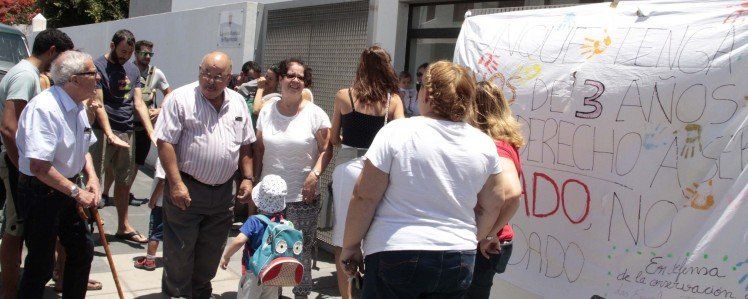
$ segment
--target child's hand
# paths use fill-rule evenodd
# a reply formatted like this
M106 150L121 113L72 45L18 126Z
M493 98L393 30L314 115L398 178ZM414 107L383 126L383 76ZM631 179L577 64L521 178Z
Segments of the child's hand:
M224 257L221 258L221 260L220 265L221 269L225 270L227 269L230 258Z

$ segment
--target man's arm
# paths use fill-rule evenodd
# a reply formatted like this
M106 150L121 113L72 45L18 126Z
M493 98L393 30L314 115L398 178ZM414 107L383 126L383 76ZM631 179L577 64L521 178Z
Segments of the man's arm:
M3 141L6 148L6 152L10 161L18 168L18 151L15 137L18 126L18 118L28 102L21 100L8 100L6 100L2 118L2 122L0 126L0 134L2 134Z
M240 158L239 156L240 164L240 171L244 179L242 179L237 197L238 200L243 203L248 203L250 202L252 187L253 189L253 173L252 144L245 144L240 146Z
M173 144L166 142L162 140L158 140L157 147L160 160L166 174L167 179L171 185L177 185L184 184L180 175L178 167L175 149Z
M176 153L173 144L164 141L159 138L157 145L160 160L165 171L167 180L168 180L172 204L184 211L190 206L191 200L189 192L180 175L178 167Z
M86 153L85 157L86 161L83 171L86 175L87 179L86 186L87 190L95 195L97 204L100 199L100 183L96 172L94 168L92 158L90 153Z
M96 95L94 99L96 103L92 103L91 107L94 109L95 119L99 124L102 130L108 141L108 143L121 147L129 148L131 146L122 140L116 135L112 131L109 121L108 116L104 107L103 96L103 89L96 89Z
M64 194L70 194L70 189L75 184L71 182L52 166L51 162L32 158L30 160L30 171L34 176L45 184ZM78 197L75 198L78 202L86 207L97 205L96 195L86 190L80 189ZM87 159L90 159L90 155Z
M156 144L153 133L153 127L151 123L148 108L144 101L142 97L141 88L134 88L134 107L136 111L137 115L144 127L149 138Z

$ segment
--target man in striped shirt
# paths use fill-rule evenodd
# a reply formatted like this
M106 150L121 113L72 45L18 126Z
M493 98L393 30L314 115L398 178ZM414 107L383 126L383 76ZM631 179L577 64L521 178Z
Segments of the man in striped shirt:
M227 87L231 77L231 60L224 52L212 52L205 56L199 68L199 80L174 90L171 100L165 103L156 125L159 157L167 175L163 205L164 245L164 273L162 287L165 294L172 297L209 298L212 290L210 281L215 275L223 251L233 215L231 209L233 205L232 185L234 172L239 168L243 178L236 199L248 203L253 183L251 143L256 140L248 109L242 96Z

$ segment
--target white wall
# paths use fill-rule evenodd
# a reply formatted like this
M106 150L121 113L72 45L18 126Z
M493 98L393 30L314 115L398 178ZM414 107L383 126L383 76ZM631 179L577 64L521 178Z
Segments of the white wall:
M298 7L319 5L344 2L357 1L355 0L251 0L254 2L261 4L265 4L269 10L278 9ZM210 6L227 4L241 2L247 2L247 0L214 0L210 1L200 0L172 0L172 12L202 8Z
M254 60L260 36L258 20L263 20L262 6L255 3L245 2L206 8L145 16L102 23L60 28L69 35L78 48L90 54L95 58L109 51L109 44L114 33L121 29L127 29L133 32L137 40L145 39L154 42L154 56L151 63L163 70L170 84L174 88L196 81L198 77L198 67L204 55L215 50L225 51L233 60L233 73L237 73L245 61ZM240 47L218 48L220 12L244 10L244 34ZM153 166L156 158L155 147L152 147L146 163Z
M113 34L120 29L127 29L133 32L137 40L145 39L154 42L154 49L155 55L152 60L152 64L162 69L171 85L177 87L197 80L198 65L205 54L216 49L226 52L233 60L233 72L237 72L244 61L253 60L257 44L257 29L258 5L254 3L244 3L210 7L202 9L145 16L102 23L60 28L69 35L77 47L95 57L99 56L109 51L109 45ZM233 11L244 10L246 16L244 22L245 26L244 37L241 47L229 48L218 48L219 28L219 15L221 11Z

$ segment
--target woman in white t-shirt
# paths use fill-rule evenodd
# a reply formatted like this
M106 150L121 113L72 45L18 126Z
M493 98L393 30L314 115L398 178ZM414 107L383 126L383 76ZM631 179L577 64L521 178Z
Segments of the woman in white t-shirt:
M293 293L298 297L308 296L312 288L311 273L311 252L316 238L317 220L320 209L320 202L317 196L317 188L320 175L325 169L331 158L331 152L327 150L331 126L329 118L324 111L313 103L302 99L302 93L305 87L311 85L311 72L301 60L291 58L284 61L278 66L281 79L282 93L278 99L269 101L260 111L257 124L257 137L254 160L255 166L254 173L264 177L271 174L278 175L286 181L288 186L286 218L294 224L297 229L302 231L304 240L302 258L304 273L301 284L293 288Z
M485 238L496 221L504 199L499 185L501 168L495 145L490 137L465 122L473 103L476 85L473 77L467 69L447 61L441 61L429 66L424 75L424 87L419 91L418 102L422 116L392 121L379 131L365 156L367 160L355 188L348 212L341 260L349 275L355 275L366 255L365 267L364 298L414 298L424 296L451 298L463 298L470 286L476 254L477 240Z

